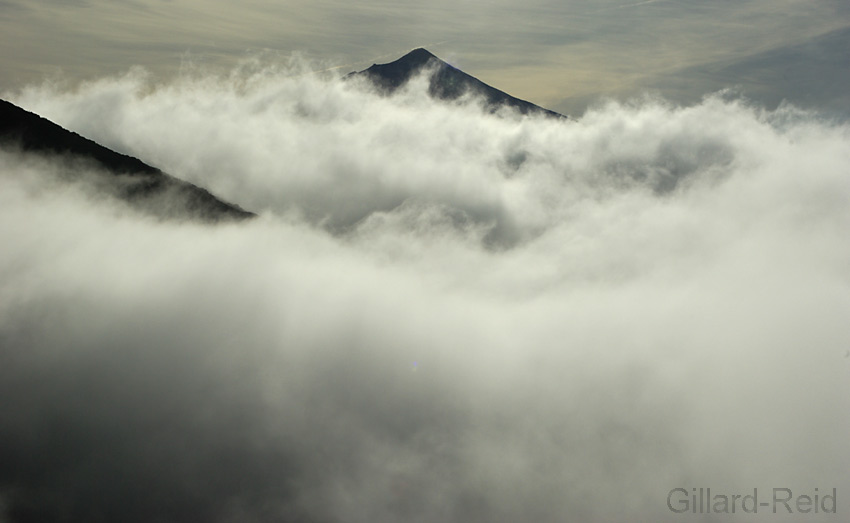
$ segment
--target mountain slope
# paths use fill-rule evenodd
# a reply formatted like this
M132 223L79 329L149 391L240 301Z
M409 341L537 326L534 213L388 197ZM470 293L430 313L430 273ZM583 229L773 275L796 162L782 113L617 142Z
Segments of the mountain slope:
M68 164L73 164L77 170L95 171L102 175L97 181L97 187L143 211L163 217L190 219L205 221L238 220L255 216L234 205L221 201L204 189L175 178L135 158L115 152L24 109L4 100L0 100L0 145L20 149L24 154L37 153L57 158ZM81 173L76 179L71 181L83 181Z
M352 73L348 77L362 77L368 79L384 93L390 94L407 83L413 77L430 69L429 93L432 97L443 100L454 100L468 93L484 98L487 108L493 112L504 106L510 107L525 115L536 114L565 119L563 115L540 107L527 101L516 98L483 82L443 61L425 49L419 48L412 51L395 61L387 64L375 64L363 71Z

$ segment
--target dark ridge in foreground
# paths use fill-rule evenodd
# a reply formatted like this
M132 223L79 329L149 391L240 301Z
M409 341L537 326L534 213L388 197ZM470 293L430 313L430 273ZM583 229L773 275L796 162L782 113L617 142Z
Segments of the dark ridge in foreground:
M94 183L97 187L143 211L162 217L188 219L204 221L239 220L256 216L235 205L223 202L204 189L173 177L133 157L115 152L35 114L27 111L5 100L0 100L0 145L19 149L25 153L39 153L59 158L78 168L97 171L104 175Z
M432 69L428 93L435 98L448 101L455 100L468 93L485 98L487 109L493 112L504 106L510 107L525 115L542 115L558 118L568 118L563 115L509 95L446 63L425 49L419 48L412 51L395 61L387 64L375 64L363 71L351 73L349 77L365 77L385 93L390 94L405 84L413 77L428 69Z

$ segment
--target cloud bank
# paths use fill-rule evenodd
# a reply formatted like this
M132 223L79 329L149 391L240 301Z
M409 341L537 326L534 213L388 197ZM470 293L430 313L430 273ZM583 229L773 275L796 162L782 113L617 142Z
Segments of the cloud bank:
M2 408L0 415L0 497L7 521L554 521L679 520L665 505L670 489L702 487L733 493L788 487L800 493L838 488L839 502L850 485L848 452L850 253L845 234L850 226L850 130L787 106L767 113L720 94L688 108L653 99L597 106L576 122L487 115L471 99L451 106L428 100L421 80L391 99L376 96L361 84L310 75L296 64L277 69L255 64L219 77L198 71L159 85L139 71L66 90L50 84L25 88L12 101L73 130L206 189L262 216L248 223L212 227L152 220L97 198L96 188L56 184L57 164L6 150L0 156L0 325ZM742 520L795 520L767 512Z

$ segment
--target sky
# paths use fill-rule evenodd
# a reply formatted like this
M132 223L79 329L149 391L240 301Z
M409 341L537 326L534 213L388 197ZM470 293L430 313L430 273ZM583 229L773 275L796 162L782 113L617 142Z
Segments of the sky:
M289 0L285 2L250 0L236 4L220 0L73 0L5 0L0 3L0 41L4 50L0 63L0 92L60 74L73 81L122 72L137 64L165 77L192 62L231 68L237 60L260 55L285 59L297 52L342 74L397 58L413 48L424 47L475 76L514 95L558 111L578 115L601 97L631 98L649 90L682 104L696 103L707 93L734 87L772 109L784 99L845 114L850 103L843 87L850 81L850 8L844 0L752 0L742 1L665 0L643 1L533 0L517 2L503 0L377 1L350 2Z
M733 91L702 92L688 103L635 87L676 75L676 90L702 89L711 75L760 68L790 55L808 56L843 38L839 3L745 3L533 4L488 11L479 3L344 6L312 2L299 9L258 2L235 8L188 2L6 2L2 2L4 38L21 44L3 57L4 98L91 139L150 164L257 214L251 221L212 225L155 217L113 197L95 166L0 146L0 522L54 521L129 522L414 522L819 521L842 521L850 488L850 328L850 127L833 100L772 106ZM629 97L593 101L572 120L489 112L473 97L445 103L428 98L426 77L418 77L391 96L381 96L362 79L342 80L339 75L367 54L380 61L433 41L427 48L501 89L543 103L532 93L559 85L558 55L582 47L591 83L616 77ZM713 496L758 495L757 514L681 514L680 490L711 488ZM636 58L640 45L663 46L649 35L665 26L717 41L713 48L670 36L667 55L683 57L668 69L652 52L640 64L603 58L611 48ZM836 493L836 515L791 513L772 499L786 494L832 509L826 497ZM449 39L464 28L501 46ZM672 18L630 23L626 13L665 13ZM560 40L562 21L577 18L574 41ZM713 29L696 23L700 16L718 20ZM694 5L694 19L673 16ZM388 35L374 37L380 19ZM36 26L40 39L23 38Z

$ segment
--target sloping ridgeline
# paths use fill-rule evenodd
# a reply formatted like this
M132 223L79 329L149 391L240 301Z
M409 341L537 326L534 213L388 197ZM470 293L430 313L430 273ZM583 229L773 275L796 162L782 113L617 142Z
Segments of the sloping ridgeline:
M132 207L146 214L153 214L160 218L212 222L240 220L256 216L236 206L220 200L206 190L171 176L133 157L115 152L7 101L0 99L0 147L10 150L20 150L24 155L35 154L57 160L64 166L62 180L70 183L79 182L92 184L98 191L127 202Z

